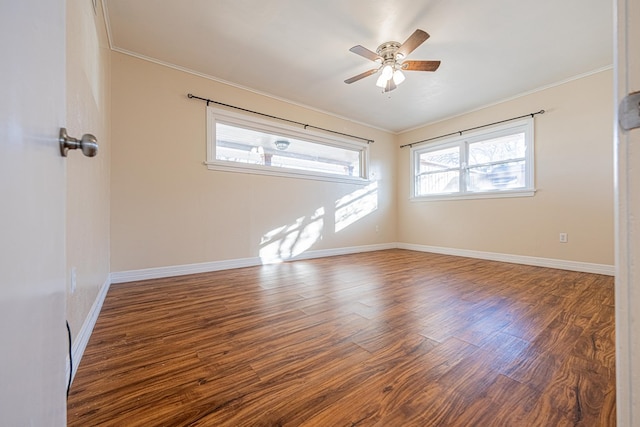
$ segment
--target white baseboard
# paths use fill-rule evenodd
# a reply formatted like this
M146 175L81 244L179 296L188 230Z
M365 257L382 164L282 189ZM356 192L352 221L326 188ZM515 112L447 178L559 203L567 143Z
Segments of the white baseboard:
M111 283L120 283L185 275L263 265L268 263L257 257L238 259L172 266L142 269L117 272L111 272ZM294 257L281 261L288 261L308 259L350 254L396 248L398 246L394 243L389 243L332 249L308 251Z
M611 265L599 264L555 259L487 252L452 248L402 243L398 243L396 247L402 249L425 252L489 260L551 268L574 271L607 275L611 276L615 276L615 266Z
M390 249L394 249L398 247L396 243L389 243L385 244L379 244L358 246L342 248L310 251L305 252L292 258L291 261L327 257L360 253Z
M178 276L216 271L261 265L260 258L246 258L181 265L152 268L115 272L111 272L111 283L119 283Z
M397 248L423 252L427 252L520 264L583 272L614 276L615 270L613 265L598 264L564 260L470 250L404 243L386 243L342 248L308 251L284 261L291 261L326 257L358 253ZM262 265L267 263L258 257L247 258L152 268L115 272L111 272L111 284L178 276Z
M69 358L67 355L66 364L66 378L68 379L71 373L71 383L75 376L77 369L96 323L111 283L108 277L101 287L97 296L82 326L73 343L71 352L73 363L73 369L70 373Z

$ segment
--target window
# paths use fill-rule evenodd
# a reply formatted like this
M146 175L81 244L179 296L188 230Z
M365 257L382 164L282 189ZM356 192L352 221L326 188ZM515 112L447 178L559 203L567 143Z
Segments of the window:
M534 194L533 157L533 119L531 118L447 139L433 144L411 147L412 168L411 193L413 199L476 198L497 197L530 196Z
M247 114L236 113L212 107L207 107L208 140L207 149L207 165L209 169L284 176L289 176L345 182L367 182L368 144L346 140L263 119Z

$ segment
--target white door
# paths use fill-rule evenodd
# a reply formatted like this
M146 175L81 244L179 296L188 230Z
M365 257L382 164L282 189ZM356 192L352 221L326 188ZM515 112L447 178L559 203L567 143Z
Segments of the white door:
M65 0L0 0L0 341L0 426L64 426L66 422L66 398L65 359L68 345L65 322L65 162L59 153L57 139L59 128L65 125Z
M617 174L616 179L617 210L616 221L616 320L617 414L619 426L640 426L640 227L640 129L624 131L616 124L616 153L615 158ZM616 74L616 109L622 99L630 93L640 91L640 2L636 0L616 0L617 10ZM638 105L638 114L640 117L640 105Z

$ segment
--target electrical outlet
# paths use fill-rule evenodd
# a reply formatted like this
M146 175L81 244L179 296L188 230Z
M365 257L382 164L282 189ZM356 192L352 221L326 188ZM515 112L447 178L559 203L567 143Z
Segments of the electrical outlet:
M77 284L77 276L76 267L72 267L71 269L70 278L70 291L72 295L75 292Z
M559 236L559 242L563 243L567 243L568 241L568 234L566 233L560 233Z

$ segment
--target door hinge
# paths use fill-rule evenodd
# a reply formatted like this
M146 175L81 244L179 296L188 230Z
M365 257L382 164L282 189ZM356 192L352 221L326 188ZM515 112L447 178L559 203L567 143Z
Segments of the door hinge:
M624 130L627 131L640 127L640 90L639 92L635 92L628 95L622 100L619 106L618 114L620 127Z

